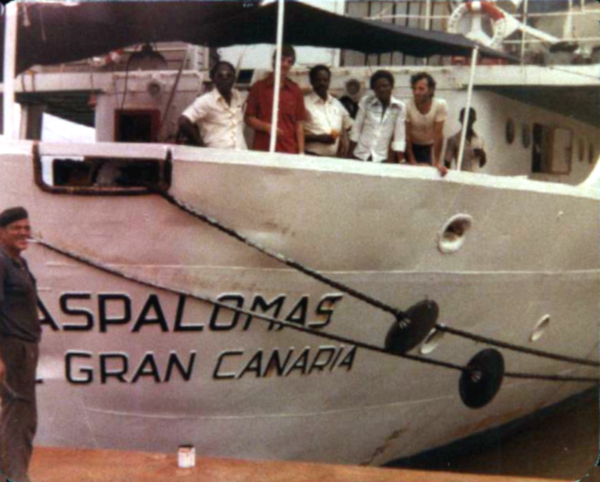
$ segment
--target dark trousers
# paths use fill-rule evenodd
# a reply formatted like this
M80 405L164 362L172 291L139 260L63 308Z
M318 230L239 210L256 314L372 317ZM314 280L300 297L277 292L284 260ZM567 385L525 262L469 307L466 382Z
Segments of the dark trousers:
M33 441L37 426L36 387L36 371L39 353L38 343L24 341L18 338L0 336L0 352L6 368L6 382L0 386L1 411L0 418L0 468L5 476L16 482L29 482L28 469L33 449Z
M421 145L412 143L412 147L413 153L417 162L420 163L425 163L433 165L433 158L432 153L433 149L433 145Z

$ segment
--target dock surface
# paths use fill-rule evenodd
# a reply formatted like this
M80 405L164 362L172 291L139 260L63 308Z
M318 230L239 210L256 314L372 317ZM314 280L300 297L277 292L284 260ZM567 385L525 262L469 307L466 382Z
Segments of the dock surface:
M339 465L318 464L298 462L274 461L256 461L216 458L207 458L197 457L195 467L187 469L177 468L177 454L158 454L120 451L42 448L35 447L30 474L34 482L95 482L99 481L122 482L270 482L505 482L543 482L544 479L441 472Z

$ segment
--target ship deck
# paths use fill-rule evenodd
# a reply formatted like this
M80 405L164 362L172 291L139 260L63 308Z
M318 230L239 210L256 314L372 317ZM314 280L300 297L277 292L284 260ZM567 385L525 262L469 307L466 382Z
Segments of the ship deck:
M177 467L177 454L157 454L136 452L47 448L35 448L30 475L37 482L93 482L97 481L126 482L149 482L175 480L179 482L234 482L239 481L284 482L401 482L505 482L508 477L442 472L432 472L412 470L275 461L255 461L197 457L195 468L183 469ZM511 477L511 482L543 482L544 479Z

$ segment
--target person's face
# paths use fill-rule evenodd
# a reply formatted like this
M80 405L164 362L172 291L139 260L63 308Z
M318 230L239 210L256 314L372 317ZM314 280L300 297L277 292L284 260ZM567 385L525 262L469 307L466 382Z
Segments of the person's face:
M391 98L393 87L391 83L388 79L384 78L379 78L374 84L373 89L375 94L379 101L388 103Z
M476 114L473 112L471 112L469 117L469 121L467 127L471 130L476 120ZM465 123L464 122L464 120L465 114L461 114L460 119L461 124Z
M326 96L329 88L330 82L330 74L325 70L319 70L314 79L310 82L314 90L319 96L324 97Z
M5 227L0 227L0 241L10 252L19 253L27 249L31 230L29 221L27 218L22 220L13 222Z
M295 61L294 57L288 56L282 56L281 61L281 74L282 78L287 76L292 68L295 62ZM275 67L275 62L276 58L274 58L274 65Z
M421 79L412 86L413 93L414 99L417 104L423 103L428 101L432 98L433 94L433 89L430 89L428 84L427 79Z
M235 82L235 71L231 69L231 67L225 64L218 67L213 80L215 85L219 92L224 93L229 93L232 89Z

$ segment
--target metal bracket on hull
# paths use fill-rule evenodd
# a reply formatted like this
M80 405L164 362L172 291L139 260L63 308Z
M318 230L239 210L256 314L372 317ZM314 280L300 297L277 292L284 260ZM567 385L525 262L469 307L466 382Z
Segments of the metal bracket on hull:
M57 172L66 172L65 177L58 185L48 185L43 178L43 170L42 157L40 153L39 143L35 142L33 146L34 179L36 184L42 191L54 194L60 194L94 196L127 196L152 194L157 191L168 190L171 184L172 174L172 150L168 148L164 159L143 157L137 158L120 158L113 155L98 155L91 157L84 157L83 161L67 159L53 159L53 169ZM108 180L100 181L108 176Z

